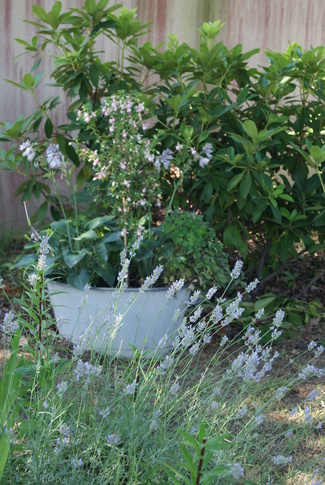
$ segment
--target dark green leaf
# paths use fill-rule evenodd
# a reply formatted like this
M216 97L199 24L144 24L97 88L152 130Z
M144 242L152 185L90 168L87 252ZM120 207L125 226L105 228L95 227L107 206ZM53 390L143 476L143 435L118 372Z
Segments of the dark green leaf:
M45 136L46 134L47 138L51 138L53 131L53 126L52 122L50 118L47 118L44 126Z
M68 278L67 279L68 284L69 284L73 287L80 290L83 290L85 286L89 283L90 279L90 275L86 269L82 269L84 270L81 270L80 274L73 273L69 274Z

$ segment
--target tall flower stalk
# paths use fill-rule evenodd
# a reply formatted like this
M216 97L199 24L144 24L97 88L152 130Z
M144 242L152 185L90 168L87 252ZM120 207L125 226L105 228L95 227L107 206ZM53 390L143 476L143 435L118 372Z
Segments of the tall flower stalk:
M145 120L148 116L145 110L144 103L138 97L129 95L122 91L115 95L105 99L102 105L98 110L94 111L88 106L84 106L78 113L78 120L84 123L91 133L94 140L91 147L83 147L80 139L78 142L77 151L80 159L88 163L94 173L91 189L95 199L103 210L114 216L120 228L126 251L129 246L130 233L140 236L146 226L150 227L151 222L152 208L160 208L161 202L159 175L162 170L168 170L173 156L171 150L164 150L161 155L157 149L157 138L146 138L146 131L148 127Z

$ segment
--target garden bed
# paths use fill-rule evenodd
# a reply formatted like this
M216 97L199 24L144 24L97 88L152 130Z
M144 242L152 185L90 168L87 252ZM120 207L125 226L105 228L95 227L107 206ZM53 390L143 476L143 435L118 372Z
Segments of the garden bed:
M280 354L273 366L273 378L268 380L268 386L264 393L270 392L297 373L298 363L302 365L306 364L308 360L308 355L305 351L308 343L312 340L324 345L325 341L325 322L324 315L321 310L318 317L311 317L306 325L296 328L294 336L290 338L286 338L274 343L273 348ZM311 302L315 300L324 305L325 286L322 271L323 255L312 258L307 257L291 263L284 273L268 283L267 291L289 296L300 294L305 302ZM279 478L267 483L280 483L310 484L313 477L310 464L314 462L314 468L320 470L317 476L325 473L325 465L321 458L325 453L324 433L324 399L321 399L314 411L317 416L317 422L311 426L310 431L300 442L296 442L292 451L292 468L295 472L295 477L293 482L290 477L283 469L283 480L279 482ZM189 381L189 386L195 386L195 382L199 382L203 373L207 371L207 379L213 387L213 382L219 378L221 372L225 373L231 361L239 355L240 345L232 346L231 351L224 350L222 363L215 367L211 364L217 351L220 347L220 341L223 335L214 335L212 341L204 346L201 353L192 359L189 367L186 371ZM265 421L261 424L259 432L262 436L268 436L275 426L289 426L291 417L288 421L288 412L296 407L300 407L310 392L321 384L321 393L325 392L324 387L319 379L313 378L296 386L292 391L287 393L279 403L267 415ZM0 318L13 308L16 312L20 312L19 297L22 287L19 283L20 275L16 272L7 272L7 267L3 264L2 269L6 291L13 304L12 308L4 294L0 292ZM57 339L51 352L56 353L64 360L68 359L73 357L73 347L64 339ZM115 367L113 388L122 376L129 362L115 360ZM230 340L237 334L240 327L238 322L227 327L226 332ZM245 472L245 477L253 481L258 479L261 473L258 469ZM189 361L185 359L175 367L175 373L181 376L183 372L182 365ZM1 334L1 349L8 348L9 342L8 338ZM325 368L325 355L321 354L317 362L318 368ZM92 362L92 358L89 352L85 352L82 357L82 362ZM10 259L14 259L16 253L20 253L22 246L18 244L12 253ZM4 363L4 351L0 353L0 366L2 370ZM229 398L236 393L235 389L230 392ZM322 429L316 426L320 421L323 425ZM22 338L21 344L26 344L27 340ZM105 364L105 359L99 360ZM126 480L119 483L128 483Z

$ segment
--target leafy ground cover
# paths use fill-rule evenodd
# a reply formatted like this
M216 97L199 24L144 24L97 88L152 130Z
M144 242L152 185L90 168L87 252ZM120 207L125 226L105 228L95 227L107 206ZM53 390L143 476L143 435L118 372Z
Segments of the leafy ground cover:
M12 445L2 483L101 483L177 483L165 473L169 465L178 471L171 473L179 483L187 483L191 473L194 481L188 483L221 483L320 484L325 472L325 420L324 377L297 381L299 368L309 365L310 354L307 350L309 341L325 344L325 322L321 310L318 316L310 318L303 326L295 328L295 336L273 342L273 350L279 352L279 357L273 363L272 375L263 381L243 384L236 376L227 381L227 370L241 354L243 342L235 339L241 329L240 320L229 325L224 332L212 333L210 342L203 346L197 354L181 353L168 369L167 361L147 362L139 360L106 359L89 352L77 354L73 346L63 339L53 338L49 348L50 354L61 360L53 374L53 368L46 374L49 382L45 388L36 385L35 376L26 374L31 383L29 401L20 400L19 421L12 426ZM266 288L285 295L299 295L306 301L324 303L324 277L322 273L323 255L295 261ZM22 251L23 243L17 242L6 255L2 256L1 268L6 292L0 292L0 319L10 310L22 311L19 299L22 288L20 273L8 271L9 263ZM10 354L10 339L1 333L1 372ZM20 339L21 353L25 355L25 365L31 364L30 353L26 351L28 334ZM211 462L206 461L199 476L198 472L202 448ZM225 455L233 472L230 476L222 475ZM162 386L156 388L156 368L167 366L160 376ZM317 358L317 368L325 368L324 352ZM231 345L221 346L226 333ZM75 376L75 382L69 383L70 376ZM5 295L10 296L13 308ZM278 399L271 399L278 391ZM310 399L316 391L317 399ZM59 399L52 396L59 393Z

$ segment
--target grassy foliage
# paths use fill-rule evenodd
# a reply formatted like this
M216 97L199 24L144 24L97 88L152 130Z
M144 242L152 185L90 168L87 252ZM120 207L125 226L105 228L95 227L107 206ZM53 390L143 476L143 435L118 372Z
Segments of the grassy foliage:
M35 278L31 279L21 302L21 314L7 314L1 328L9 335L13 332L11 356L2 374L1 385L9 405L1 405L1 450L2 462L9 455L3 471L2 484L37 483L112 483L116 484L191 483L197 484L258 483L308 483L300 480L303 475L315 482L324 472L322 427L325 418L322 400L324 390L320 384L325 370L317 367L317 360L325 349L318 343L311 343L293 360L277 354L275 341L284 317L281 311L277 312L262 345L258 322L264 318L261 310L254 316L251 325L229 341L225 334L226 326L242 315L240 294L233 301L226 301L212 289L206 296L206 303L213 306L213 311L203 315L204 302L194 304L174 339L174 347L168 356L154 358L138 350L130 360L120 359L118 355L99 355L92 351L92 334L85 335L83 344L68 350L53 329L54 322L49 311L45 288L44 269L39 255ZM309 380L314 383L307 395L296 400L296 408L291 410L289 396ZM241 268L239 264L232 272L233 279L238 276ZM207 360L204 351L210 345L211 352ZM14 353L20 338L21 351ZM157 353L165 345L161 340ZM43 242L41 252L47 250ZM279 357L281 366L275 365ZM193 295L193 304L198 295Z

